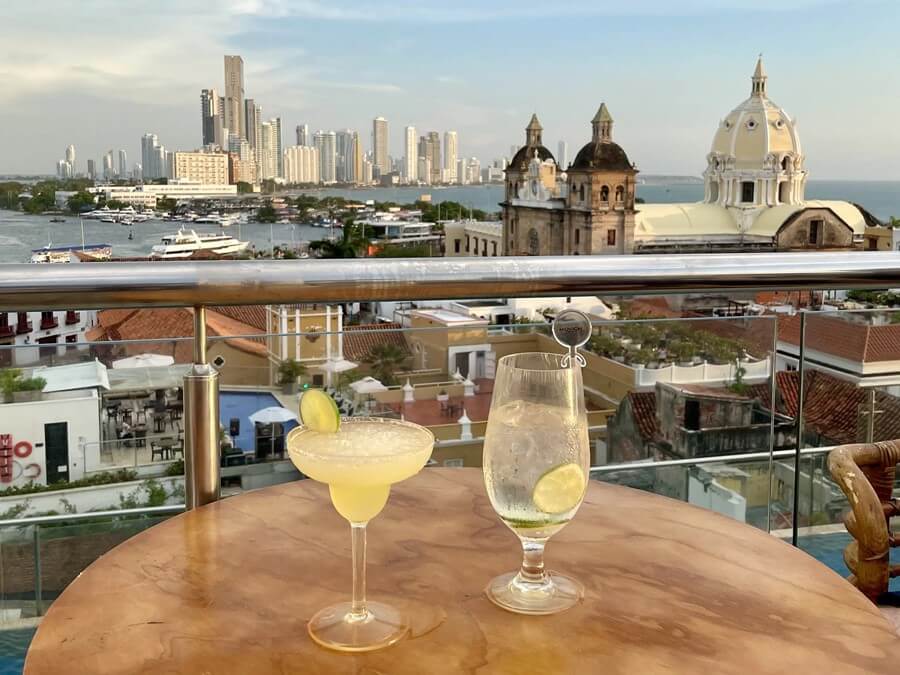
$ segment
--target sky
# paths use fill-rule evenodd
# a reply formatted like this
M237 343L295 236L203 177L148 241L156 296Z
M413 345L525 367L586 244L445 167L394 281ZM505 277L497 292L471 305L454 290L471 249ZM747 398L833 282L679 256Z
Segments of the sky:
M479 157L484 166L524 142L524 128L534 111L544 125L544 143L555 155L559 139L569 143L569 160L590 137L590 119L604 100L615 119L614 137L644 174L700 175L718 122L748 95L757 54L764 53L770 98L796 119L811 179L900 180L900 40L900 2L815 0L540 0L398 0L369 2L345 0L36 0L26 3L0 2L0 173L52 174L68 143L76 145L78 170L110 149L125 148L130 163L140 160L140 135L152 131L169 150L195 148L201 144L200 89L213 87L224 93L223 55L240 54L245 62L245 96L262 105L264 118L281 116L285 146L293 143L295 125L306 122L312 130L354 128L370 149L371 120L380 114L390 121L390 154L400 157L404 126L412 124L419 133L457 129L461 155Z

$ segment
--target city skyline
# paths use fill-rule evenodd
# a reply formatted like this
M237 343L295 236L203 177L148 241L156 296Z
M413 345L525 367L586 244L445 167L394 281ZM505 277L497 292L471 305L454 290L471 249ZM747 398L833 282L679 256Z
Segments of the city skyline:
M889 66L897 50L889 31L899 15L895 7L882 1L857 4L808 0L713 3L709 0L690 0L675 11L662 2L640 0L627 8L579 3L561 9L533 3L497 2L487 9L465 1L454 11L407 3L375 12L372 3L294 3L244 0L210 10L200 3L135 3L135 10L147 27L137 37L124 28L123 58L109 59L120 19L97 7L0 10L7 84L0 116L0 173L50 173L70 143L78 148L79 173L113 147L140 158L140 137L153 132L173 151L201 147L201 129L196 115L199 91L209 87L224 95L222 54L242 56L244 96L261 102L267 118L280 117L286 132L303 123L314 129L356 129L366 152L372 150L369 131L375 117L384 116L392 126L387 153L396 159L404 156L404 128L459 132L461 157L477 156L485 166L517 144L532 111L540 116L550 148L565 140L571 157L590 138L584 129L600 102L606 102L617 120L617 135L643 173L700 175L712 140L708 132L746 93L757 52L765 52L772 98L796 118L808 157L811 178L900 179L900 160L894 156L900 134L890 117L897 76ZM463 29L469 47L448 62L434 37ZM53 40L76 21L86 31L73 50L62 38L58 49ZM332 46L335 34L362 46L345 54ZM169 53L178 39L189 40L190 51ZM734 29L744 23L762 28L735 36ZM376 23L384 39L363 41ZM98 50L91 36L111 38ZM848 132L847 120L865 120ZM541 29L553 17L554 31Z

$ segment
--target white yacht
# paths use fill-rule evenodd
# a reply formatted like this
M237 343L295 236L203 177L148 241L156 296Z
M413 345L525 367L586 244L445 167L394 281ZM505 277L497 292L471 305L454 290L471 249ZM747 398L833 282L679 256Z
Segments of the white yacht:
M208 251L218 255L232 255L242 252L249 246L249 242L239 240L227 234L199 233L193 230L182 230L177 233L163 236L160 244L152 246L151 258L166 259L189 258L199 251Z

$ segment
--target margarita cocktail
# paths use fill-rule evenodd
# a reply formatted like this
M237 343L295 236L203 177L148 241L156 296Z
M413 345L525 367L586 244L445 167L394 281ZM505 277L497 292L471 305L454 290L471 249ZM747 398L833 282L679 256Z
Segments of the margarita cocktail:
M353 565L353 600L326 607L310 619L308 630L313 639L324 646L344 651L366 651L390 645L402 638L408 630L408 622L402 614L387 604L365 601L365 525L380 512L387 502L392 484L409 478L420 471L431 455L434 439L430 431L413 423L383 418L348 418L331 423L338 410L322 413L326 406L333 406L328 396L315 390L304 394L301 400L301 414L305 424L288 434L287 445L291 460L301 472L313 479L328 484L333 507L351 524Z

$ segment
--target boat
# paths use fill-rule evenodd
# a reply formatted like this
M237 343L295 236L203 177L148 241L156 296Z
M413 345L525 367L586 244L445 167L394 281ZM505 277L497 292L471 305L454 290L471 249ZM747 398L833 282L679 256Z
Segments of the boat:
M157 259L167 259L188 258L201 251L207 251L217 255L232 255L244 251L250 244L246 241L240 241L229 235L221 233L198 233L193 230L180 229L177 233L162 236L161 243L152 247L150 257Z
M95 244L59 246L55 247L48 243L45 247L32 250L30 263L70 263L77 259L75 253L82 253L96 260L109 260L112 256L111 244Z

